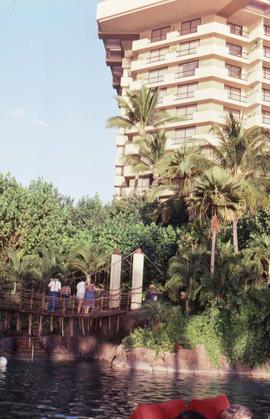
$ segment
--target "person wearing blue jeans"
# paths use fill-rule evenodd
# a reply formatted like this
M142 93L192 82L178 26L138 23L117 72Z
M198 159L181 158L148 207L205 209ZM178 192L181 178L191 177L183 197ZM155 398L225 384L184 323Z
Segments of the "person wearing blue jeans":
M49 283L48 286L50 290L49 293L49 297L48 312L58 312L59 310L60 293L61 287L61 283L58 278L59 277L53 277L55 278L51 278Z

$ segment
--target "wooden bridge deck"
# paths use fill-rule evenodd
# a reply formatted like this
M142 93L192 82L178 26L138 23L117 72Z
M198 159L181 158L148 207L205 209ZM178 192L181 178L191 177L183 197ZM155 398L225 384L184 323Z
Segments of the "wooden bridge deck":
M67 301L62 298L54 298L52 304L54 308L50 311L48 308L50 300L51 301L49 296L33 290L23 289L15 293L4 291L0 291L0 312L6 312L32 314L46 316L66 317L70 318L83 317L94 317L92 318L111 316L128 312L130 309L132 295L134 291L125 292L121 290L117 290L112 292L104 291L97 293L93 303L93 307L88 314L84 312L84 305L79 315L77 309L78 304L75 295L71 296Z

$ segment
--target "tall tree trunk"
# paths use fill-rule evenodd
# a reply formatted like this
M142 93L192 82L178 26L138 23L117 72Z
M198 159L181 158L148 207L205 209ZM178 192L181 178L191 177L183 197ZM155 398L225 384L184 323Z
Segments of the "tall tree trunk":
M185 315L188 316L189 314L189 299L190 298L186 297L185 304Z
M212 231L212 237L211 250L210 267L210 275L212 276L214 275L215 267L215 256L216 242L217 232L215 228Z
M268 261L268 284L270 284L270 261Z
M88 273L86 276L86 284L89 285L91 284L91 275Z
M137 175L135 176L134 187L134 193L136 194L138 190L138 184L139 176Z
M237 227L238 221L236 215L234 215L233 222L233 242L234 254L238 254L239 253L238 242L238 234Z

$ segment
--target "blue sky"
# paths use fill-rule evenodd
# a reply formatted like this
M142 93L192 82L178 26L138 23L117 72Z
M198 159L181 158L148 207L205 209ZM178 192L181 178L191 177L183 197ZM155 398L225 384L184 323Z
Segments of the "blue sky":
M25 186L32 179L42 177L55 185L61 193L69 195L77 199L85 195L93 196L97 191L104 202L112 198L115 154L115 141L116 131L105 129L105 122L108 117L117 113L117 108L112 87L110 70L105 64L105 54L102 41L98 39L96 20L97 0L0 0L0 144L0 172L5 173L10 172Z

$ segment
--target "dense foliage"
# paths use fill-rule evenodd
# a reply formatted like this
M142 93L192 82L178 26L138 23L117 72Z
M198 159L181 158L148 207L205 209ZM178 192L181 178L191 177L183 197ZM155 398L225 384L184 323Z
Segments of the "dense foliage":
M140 312L147 321L146 327L135 329L124 341L127 348L142 346L161 351L175 351L177 344L189 348L204 345L214 365L218 365L224 354L232 365L236 362L252 366L260 363L270 357L270 288L270 179L270 162L269 147L264 130L257 127L247 130L230 114L227 125L211 128L221 142L216 146L207 144L213 153L205 152L204 146L191 145L171 153L166 150L166 130L157 133L156 129L173 118L168 114L156 111L158 92L144 87L141 92L129 93L126 98L120 98L120 105L125 111L125 116L111 118L108 126L119 126L126 129L134 128L138 135L134 139L138 152L128 158L128 164L134 167L135 191L133 196L103 204L97 195L93 198L85 197L75 204L71 198L62 195L50 184L40 179L23 188L12 176L0 175L0 280L16 290L20 285L43 287L51 276L61 271L66 277L75 270L90 278L93 273L102 270L108 272L110 256L116 249L125 256L140 248L145 252L144 287L153 286L160 294L160 301L146 301ZM150 172L150 194L137 196L139 175ZM130 286L130 264L122 268L123 286ZM163 190L170 191L170 198L164 201L160 199Z
M145 262L145 281L146 285L152 281L165 283L168 263L171 256L175 253L178 236L178 230L170 226L164 226L153 223L151 219L152 205L146 203L143 198L133 197L120 200L114 200L109 204L103 204L97 194L94 198L84 197L76 204L68 197L62 196L52 185L40 179L31 183L29 187L22 187L13 177L0 175L0 268L2 280L10 283L26 281L34 277L36 284L46 282L49 276L57 272L67 273L78 269L85 274L98 270L107 264L111 254L118 249L125 256L140 247L151 260Z

